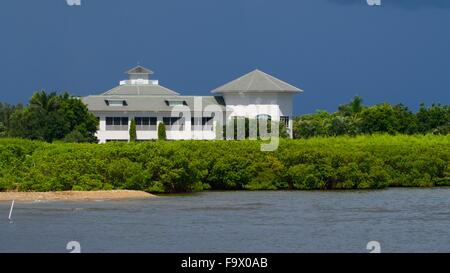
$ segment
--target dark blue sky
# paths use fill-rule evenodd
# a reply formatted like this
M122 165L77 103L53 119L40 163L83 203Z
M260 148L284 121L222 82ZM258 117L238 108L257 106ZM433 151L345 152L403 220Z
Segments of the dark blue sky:
M319 108L334 111L337 105L348 101L356 94L361 95L367 104L386 102L395 103L403 102L415 110L420 102L450 103L450 0L382 0L382 7L370 7L363 0L82 0L82 7L69 7L64 0L3 0L0 9L0 100L11 103L26 102L36 89L67 91L77 95L97 94L110 89L126 76L122 73L139 62L155 71L154 78L160 80L163 85L187 95L208 95L210 90L256 68L278 77L305 90L304 94L297 96L295 102L295 113L307 113Z

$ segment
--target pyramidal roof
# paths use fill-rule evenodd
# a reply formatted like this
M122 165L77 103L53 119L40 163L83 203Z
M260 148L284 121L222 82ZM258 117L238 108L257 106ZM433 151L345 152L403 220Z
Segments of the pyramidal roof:
M116 87L100 95L109 96L113 95L122 96L159 96L163 95L176 96L180 95L179 93L157 84L152 85L150 84L125 84Z
M231 93L240 92L238 93L247 92L267 92L298 93L303 91L298 88L287 83L268 74L257 69L212 91L212 93Z
M137 66L127 71L126 74L153 74L153 71L150 70L140 65Z

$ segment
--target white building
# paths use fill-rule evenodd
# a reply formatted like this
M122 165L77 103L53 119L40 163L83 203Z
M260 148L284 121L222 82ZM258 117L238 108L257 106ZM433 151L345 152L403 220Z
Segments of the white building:
M178 93L160 85L158 81L148 78L153 72L141 66L137 66L127 72L129 79L120 82L120 85L102 94L89 96L82 98L90 111L99 118L99 128L97 135L100 143L111 141L129 141L129 125L134 118L136 122L137 140L148 140L157 139L157 127L162 121L166 126L167 138L172 140L185 139L195 139L212 140L217 138L216 129L234 117L243 117L252 119L269 118L274 121L284 123L292 136L292 122L293 96L303 91L261 71L256 70L245 75L212 91L215 96L183 96Z

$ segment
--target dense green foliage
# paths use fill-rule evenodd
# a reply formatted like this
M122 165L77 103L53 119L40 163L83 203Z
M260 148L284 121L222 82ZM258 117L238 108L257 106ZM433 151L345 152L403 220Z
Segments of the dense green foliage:
M281 140L279 149L274 152L260 152L261 141L180 141L172 142L164 141L152 142L93 144L59 143L50 144L45 142L13 139L0 139L0 190L41 191L117 189L128 189L170 193L195 191L207 189L220 190L332 189L377 189L392 186L414 186L421 187L450 185L450 136L401 136L376 135L352 137L315 138L304 140Z
M165 124L161 122L160 124L159 122L157 134L158 134L158 140L166 140L167 138L166 133L166 129Z
M93 142L93 140L91 136L87 136L77 130L74 130L66 135L62 140L63 142L76 143Z
M393 105L385 103L368 107L364 106L360 97L356 97L351 103L340 106L338 111L334 113L329 113L325 111L319 111L314 114L310 114L297 117L294 121L294 138L307 138L317 136L329 136L352 135L382 133L395 134L426 134L428 133L445 135L450 133L450 106L437 104L427 107L423 103L417 113L413 113L405 106L401 104Z
M24 106L20 104L16 106L11 105L6 103L1 103L0 101L0 137L4 137L8 135L8 128L10 127L10 123L11 117L16 110L21 110Z
M43 91L34 93L30 100L29 105L25 107L13 107L2 104L0 116L3 120L0 131L0 135L18 137L36 140L42 140L50 142L54 140L61 140L79 142L92 142L96 141L95 134L98 122L95 116L89 112L85 104L79 99L71 96L67 93L59 95L55 93L47 93Z

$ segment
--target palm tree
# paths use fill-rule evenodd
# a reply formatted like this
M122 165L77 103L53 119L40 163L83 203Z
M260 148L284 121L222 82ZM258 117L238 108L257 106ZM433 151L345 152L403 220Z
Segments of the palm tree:
M356 114L362 111L363 107L363 101L361 97L356 95L350 103L342 105L340 105L338 109L340 113L344 115L345 116L351 116Z
M46 112L50 112L58 108L59 107L59 103L57 94L54 92L48 94L44 91L37 91L39 92L35 92L30 100L29 104L31 108L35 108L43 110Z
M351 110L353 114L361 112L361 111L363 107L363 100L360 96L356 96L350 104L351 108Z

